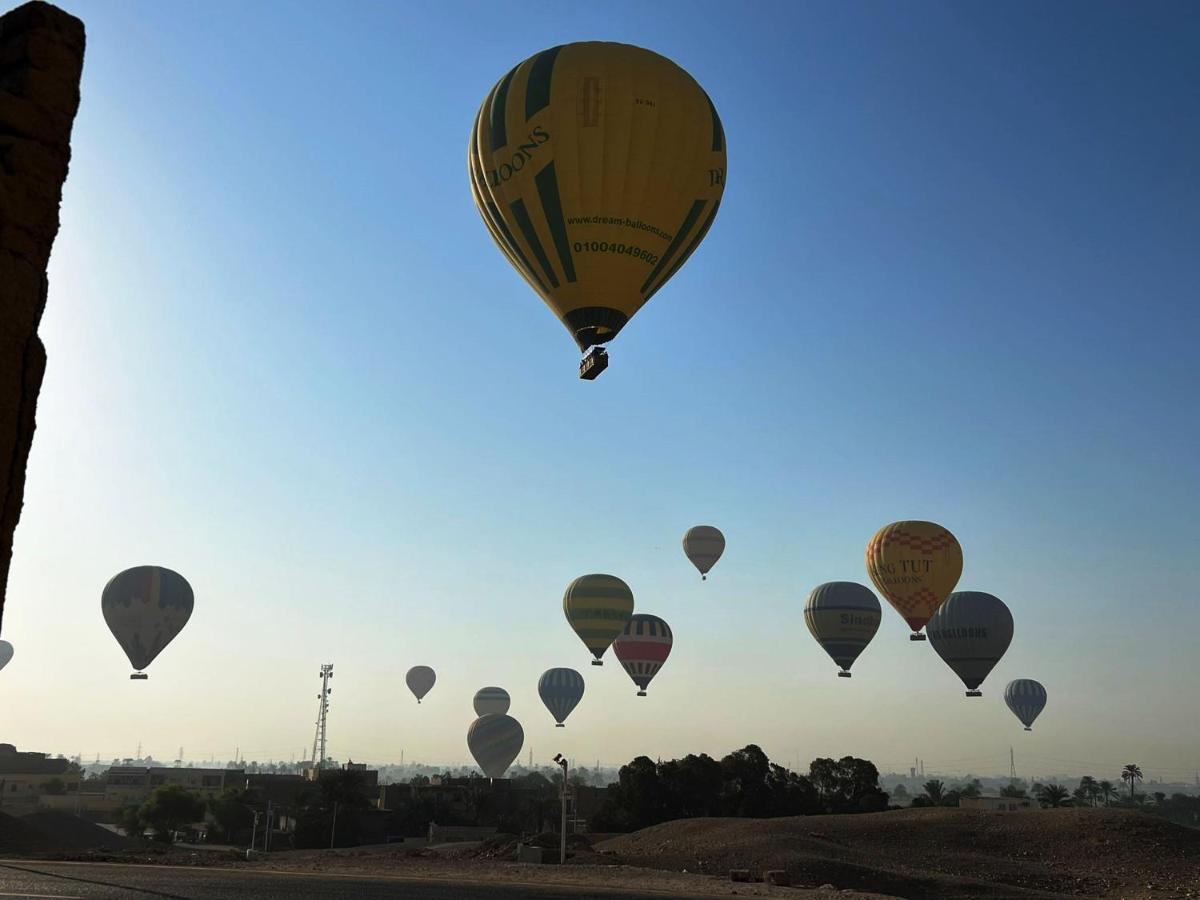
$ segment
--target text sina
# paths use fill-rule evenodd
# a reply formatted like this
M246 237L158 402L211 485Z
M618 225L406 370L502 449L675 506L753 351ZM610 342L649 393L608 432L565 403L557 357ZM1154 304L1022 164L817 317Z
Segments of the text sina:
M517 151L508 162L502 163L498 167L488 170L488 178L492 187L497 187L502 183L510 179L515 173L520 171L531 158L534 151L541 145L549 140L550 136L542 126L536 126L528 135L528 142L519 144Z

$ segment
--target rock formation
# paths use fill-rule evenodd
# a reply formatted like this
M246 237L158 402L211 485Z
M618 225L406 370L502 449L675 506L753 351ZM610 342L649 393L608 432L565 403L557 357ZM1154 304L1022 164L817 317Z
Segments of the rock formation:
M46 364L46 351L36 332L49 291L46 270L59 223L59 206L70 157L70 134L78 106L85 38L83 22L46 3L32 1L0 17L0 623L15 533L22 506L26 466L34 433L36 404Z

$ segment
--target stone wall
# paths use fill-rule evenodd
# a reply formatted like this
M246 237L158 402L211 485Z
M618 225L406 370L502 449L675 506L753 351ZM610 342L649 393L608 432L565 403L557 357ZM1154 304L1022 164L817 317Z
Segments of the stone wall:
M47 300L47 266L59 223L59 207L70 158L70 134L80 98L79 89L85 44L84 23L47 3L31 2L0 16L0 624L16 526L22 507L26 466L33 438L37 399L46 365L46 351L36 331Z

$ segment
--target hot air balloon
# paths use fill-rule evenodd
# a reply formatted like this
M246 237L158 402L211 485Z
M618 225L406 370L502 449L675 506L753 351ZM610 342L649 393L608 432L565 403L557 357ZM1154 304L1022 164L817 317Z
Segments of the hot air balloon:
M487 714L476 719L468 729L467 740L470 751L484 773L490 778L501 778L519 753L523 744L523 730L518 720L503 714Z
M702 575L702 580L706 580L707 574L720 558L725 548L725 540L723 535L716 527L701 525L689 529L683 539L683 549L689 559Z
M830 582L818 586L811 592L804 611L805 621L811 634L841 668L837 676L849 678L851 666L875 635L881 619L881 607L874 593L863 585L851 582Z
M4 640L0 640L0 671L12 660L14 653L14 649L11 643Z
M1031 731L1031 726L1047 704L1047 694L1044 686L1035 680L1022 678L1010 682L1005 689L1005 703L1025 727L1024 730Z
M556 721L556 727L564 727L564 721L581 700L584 693L584 680L580 673L571 668L553 668L543 673L538 683L539 696Z
M564 594L563 607L568 622L593 655L592 665L602 665L601 657L626 625L633 613L634 603L632 591L625 582L615 576L600 574L580 576L569 584Z
M491 686L482 688L475 693L473 700L473 707L477 716L494 715L505 715L509 710L511 701L508 692L502 688Z
M406 684L420 704L423 698L433 687L436 681L436 673L431 667L423 665L411 667L406 674Z
M673 637L670 627L659 617L647 614L635 614L613 644L614 652L627 673L639 688L637 696L645 696L648 685L663 665L671 652Z
M954 588L961 574L963 563L961 549L954 535L943 527L932 522L914 521L899 521L879 529L866 548L866 564L869 575L876 587L902 616L913 630L910 640L921 641L927 639L919 632Z
M102 610L106 623L136 670L129 678L143 681L148 677L143 671L178 634L190 618L194 605L194 595L191 587L181 575L169 569L157 566L139 566L120 572L109 581L102 592Z
M982 696L978 687L1007 650L1013 635L1013 619L1008 607L998 598L986 592L964 591L952 593L929 621L927 631L934 650L960 678L968 689L965 696L972 697Z
M469 145L468 164L474 200L490 234L509 261L565 325L583 351L596 347L580 364L581 378L594 379L608 364L603 347L688 259L707 233L716 215L725 184L726 154L722 124L708 95L687 72L666 58L645 49L616 43L585 42L560 45L540 52L511 69L488 93L476 118Z

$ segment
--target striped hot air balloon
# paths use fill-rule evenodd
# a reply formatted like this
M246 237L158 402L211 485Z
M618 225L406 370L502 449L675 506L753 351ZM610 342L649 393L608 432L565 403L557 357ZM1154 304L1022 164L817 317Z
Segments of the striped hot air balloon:
M570 668L553 668L543 673L538 683L539 696L556 721L556 727L564 727L564 721L581 700L584 693L584 680L580 673Z
M469 749L482 771L490 778L501 778L521 751L524 735L520 723L512 717L501 714L488 714L478 718L469 727L467 741Z
M982 696L978 688L1006 651L1013 637L1013 620L1010 610L1000 599L988 593L973 591L953 592L930 620L928 626L929 639L935 651L960 678L968 689L965 696L972 697Z
M559 318L582 350L608 343L693 254L714 222L725 185L725 133L712 101L696 81L675 63L649 50L617 43L579 42L548 48L512 68L490 91L478 112L469 142L468 165L473 198L489 232L503 254ZM585 358L580 377L595 378L604 366L589 367Z
M592 665L602 665L601 657L626 625L633 613L634 601L632 591L624 581L614 576L602 574L590 574L577 578L569 584L564 594L563 609L569 624L594 656Z
M882 614L880 605L874 593L863 585L851 582L830 582L818 586L811 592L804 611L805 621L810 632L822 647L841 668L838 677L852 677L849 669L877 632Z
M475 693L473 700L473 707L478 717L492 714L503 715L509 711L511 701L508 692L502 688L493 686L482 688Z
M1047 702L1047 692L1043 685L1032 679L1023 678L1010 681L1005 690L1005 703L1025 727L1024 730L1031 731L1033 723L1043 710Z
M886 526L879 530L869 543L866 552L866 566L871 579L876 587L909 624L913 632L909 640L920 641L927 640L920 632L957 584L963 565L961 547L953 534L936 523L921 521L899 521Z
M167 568L156 566L139 566L120 572L108 582L102 592L102 610L106 623L136 671L130 679L143 680L148 677L142 672L180 632L191 616L194 606L194 593L184 577Z
M723 534L714 526L700 525L688 529L683 539L683 548L687 557L702 575L702 580L706 580L707 574L721 557L725 548L725 540Z
M406 683L408 687L420 703L423 698L432 688L436 681L436 674L430 666L419 665L411 668L406 675Z
M637 696L645 696L648 685L662 667L671 652L673 637L670 627L659 617L647 614L635 614L613 645L614 652L624 668L639 689Z

